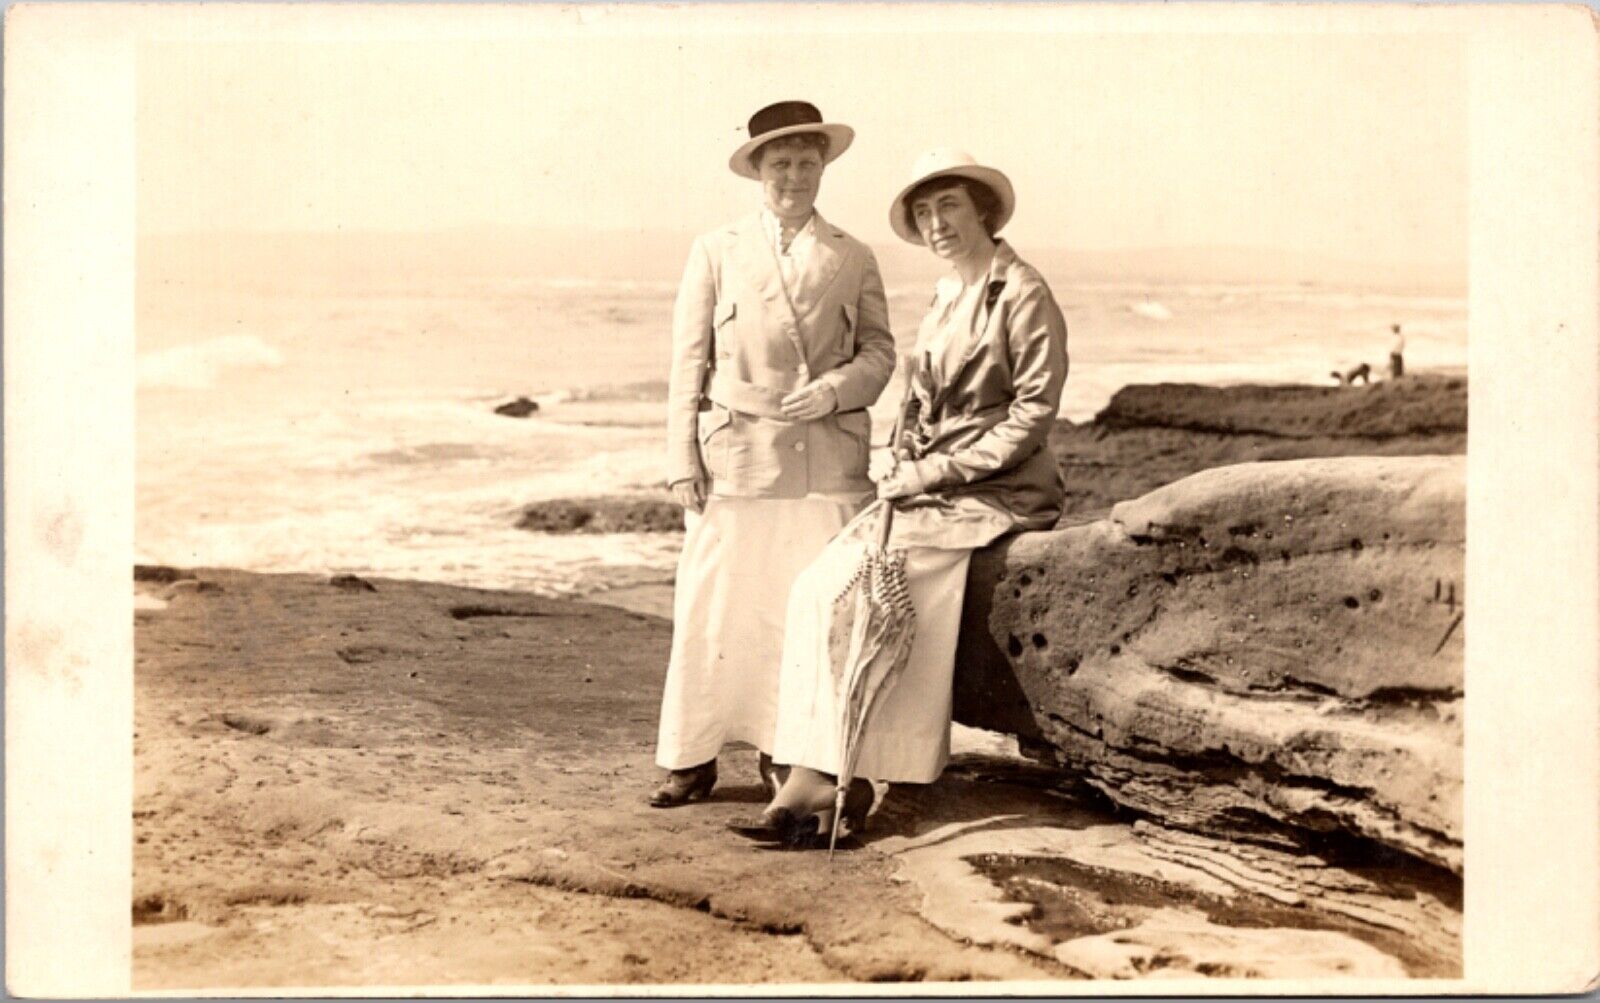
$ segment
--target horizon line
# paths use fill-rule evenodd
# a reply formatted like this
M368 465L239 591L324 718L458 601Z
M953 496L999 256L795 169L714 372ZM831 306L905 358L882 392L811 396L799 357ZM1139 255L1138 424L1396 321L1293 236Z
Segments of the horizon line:
M411 229L397 228L358 228L338 226L331 228L253 228L158 230L136 232L135 239L160 239L222 237L325 237L346 236L391 237L395 236L414 237L482 234L555 233L581 233L635 237L647 234L691 240L701 231L654 227L590 227L517 225L487 223ZM1220 250L1288 254L1365 267L1392 265L1445 269L1467 268L1471 257L1455 259L1360 259L1284 245L1216 242L1097 246L1062 244L1029 244L1036 250L1077 254L1102 255L1159 252L1211 252ZM867 246L914 250L910 245L864 240Z

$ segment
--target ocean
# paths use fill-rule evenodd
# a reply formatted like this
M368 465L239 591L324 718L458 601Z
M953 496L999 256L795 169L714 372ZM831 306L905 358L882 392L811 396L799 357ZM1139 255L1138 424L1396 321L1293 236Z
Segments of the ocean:
M584 595L633 584L670 581L679 543L676 534L545 535L514 528L521 506L536 500L659 491L663 476L664 398L674 284L669 281L515 276L456 264L446 275L413 268L402 275L253 271L247 280L142 267L137 304L136 557L142 563L402 577L557 595ZM1330 371L1364 361L1386 368L1390 323L1404 324L1410 368L1464 368L1466 364L1466 300L1295 285L1081 283L1046 273L1068 320L1071 364L1061 415L1087 421L1124 385L1142 383L1332 382ZM893 331L905 351L931 289L910 283L889 287ZM492 408L519 395L539 401L540 411L524 420L495 415ZM876 438L884 439L901 388L896 381L874 409Z

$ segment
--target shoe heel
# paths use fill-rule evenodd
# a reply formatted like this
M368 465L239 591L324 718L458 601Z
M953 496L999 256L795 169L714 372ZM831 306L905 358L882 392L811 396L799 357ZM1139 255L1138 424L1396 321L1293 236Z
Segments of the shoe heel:
M875 793L871 783L859 778L852 782L847 792L842 820L846 831L858 835L864 833L867 827L868 817L875 800Z
M697 801L704 800L709 797L717 781L716 771L713 765L712 769L699 775L685 796L685 801Z

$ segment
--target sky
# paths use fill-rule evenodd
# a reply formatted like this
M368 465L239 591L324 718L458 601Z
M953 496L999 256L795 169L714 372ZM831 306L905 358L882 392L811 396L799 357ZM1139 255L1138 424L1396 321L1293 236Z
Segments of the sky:
M760 34L660 29L638 34L588 31L581 24L523 37L344 41L283 40L162 42L141 49L138 81L139 229L145 233L256 230L420 231L485 226L701 232L756 208L760 190L725 166L752 112L775 99L805 98L858 131L854 146L827 170L818 206L829 219L870 243L892 241L886 211L916 155L930 146L960 146L1011 176L1020 202L1008 235L1022 245L1089 249L1227 245L1275 248L1344 258L1439 263L1465 262L1468 194L1465 52L1458 38L1416 34L1088 34L1042 31L922 30L909 18L903 29L857 33L795 30L796 20Z

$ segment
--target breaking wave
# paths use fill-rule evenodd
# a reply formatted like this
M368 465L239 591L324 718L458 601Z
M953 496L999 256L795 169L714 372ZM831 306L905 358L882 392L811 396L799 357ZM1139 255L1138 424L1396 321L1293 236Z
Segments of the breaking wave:
M137 386L146 389L206 389L212 387L226 370L254 368L275 368L282 365L283 357L280 351L253 335L229 335L197 343L176 346L140 355L137 359Z

